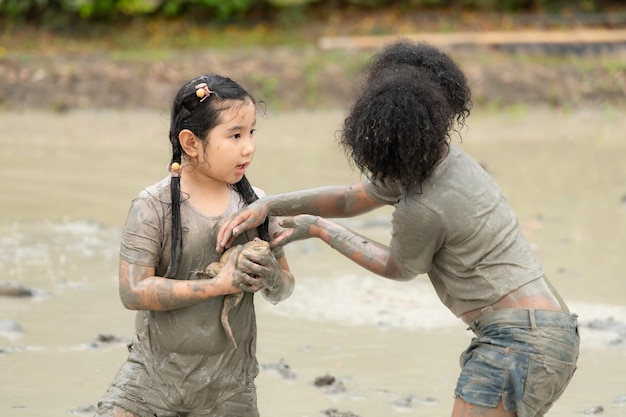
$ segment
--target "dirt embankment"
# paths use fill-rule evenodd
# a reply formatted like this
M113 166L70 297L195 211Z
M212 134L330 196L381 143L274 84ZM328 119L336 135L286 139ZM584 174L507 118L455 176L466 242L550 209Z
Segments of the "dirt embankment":
M132 108L167 109L175 91L187 80L205 72L217 72L239 81L258 99L266 101L270 107L282 109L347 107L352 101L358 85L359 71L373 50L323 50L314 45L306 48L287 47L253 48L230 50L197 50L171 51L155 56L145 53L138 57L107 52L77 53L7 54L0 58L0 109L10 110L39 109L61 111L78 108ZM487 47L456 48L448 50L466 72L473 91L474 103L483 106L503 106L516 104L566 106L626 105L626 44L616 46L556 47L495 48Z

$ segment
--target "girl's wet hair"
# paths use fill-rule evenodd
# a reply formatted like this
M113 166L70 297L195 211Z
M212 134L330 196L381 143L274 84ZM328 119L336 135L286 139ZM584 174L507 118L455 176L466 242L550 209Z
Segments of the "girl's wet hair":
M471 93L464 75L458 66L447 55L430 45L403 40L399 40L386 46L370 60L366 73L362 92L346 118L339 142L344 148L348 156L361 171L379 181L389 180L400 183L406 189L419 186L430 173L447 149L451 130L462 127L471 110Z
M226 103L226 100L235 100L256 102L252 96L237 83L229 78L214 74L209 74L198 77L186 83L177 93L172 104L169 137L172 147L172 158L169 166L182 163L183 151L179 141L179 135L182 130L186 129L205 142L211 130L219 124L221 112L229 107L233 103ZM165 277L175 278L180 261L183 246L180 207L181 196L180 187L180 176L174 174L171 178L172 241L170 262ZM246 203L249 204L259 199L245 175L234 187ZM268 219L258 229L260 237L265 240L269 240ZM197 94L197 90L201 89L206 92L206 88L198 88L203 82L211 93L202 97Z

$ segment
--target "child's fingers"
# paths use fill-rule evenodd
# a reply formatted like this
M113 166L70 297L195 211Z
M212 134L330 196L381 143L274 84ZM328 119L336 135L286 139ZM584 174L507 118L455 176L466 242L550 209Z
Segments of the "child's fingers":
M256 278L250 275L245 273L241 273L241 282L239 286L243 292L256 292L263 288L263 278Z

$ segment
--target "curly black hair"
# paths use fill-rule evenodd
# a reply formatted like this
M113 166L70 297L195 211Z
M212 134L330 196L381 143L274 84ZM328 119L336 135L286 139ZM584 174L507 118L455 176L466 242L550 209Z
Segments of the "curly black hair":
M464 125L471 109L471 93L464 74L449 56L429 44L401 39L386 46L370 60L365 76L361 95L354 104L345 120L339 141L348 156L360 171L380 181L397 181L406 189L421 185L447 150L451 131Z

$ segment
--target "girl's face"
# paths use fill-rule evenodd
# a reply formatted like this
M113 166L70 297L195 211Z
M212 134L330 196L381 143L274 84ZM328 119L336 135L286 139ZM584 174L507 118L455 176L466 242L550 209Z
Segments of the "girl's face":
M205 174L217 180L233 184L241 180L254 156L256 147L255 139L256 109L253 102L247 101L232 101L227 108L221 111L220 124L213 128L207 137L205 150L199 158L200 165Z

